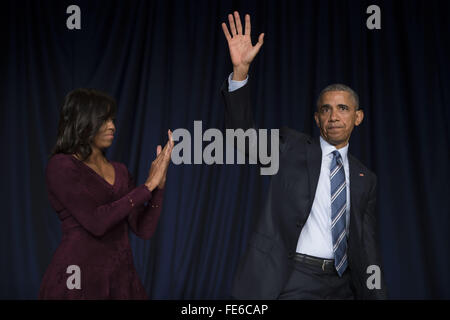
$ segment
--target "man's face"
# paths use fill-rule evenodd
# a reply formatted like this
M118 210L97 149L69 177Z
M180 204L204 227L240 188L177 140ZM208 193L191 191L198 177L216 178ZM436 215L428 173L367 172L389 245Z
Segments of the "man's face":
M321 136L329 143L333 145L338 149L343 147L347 144L354 126L358 126L362 122L364 115L362 110L356 110L357 106L351 94L345 91L330 91L324 93L319 103L318 109L314 116L316 123L320 130Z

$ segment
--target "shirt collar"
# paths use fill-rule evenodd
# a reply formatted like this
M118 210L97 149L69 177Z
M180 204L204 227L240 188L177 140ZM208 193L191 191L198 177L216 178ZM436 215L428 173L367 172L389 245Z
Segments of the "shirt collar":
M348 151L349 143L344 147L339 149L336 149L336 147L330 144L324 139L320 135L320 144L322 152L322 157L328 156L331 153L336 150L340 153L341 156L344 163L347 161L347 155Z

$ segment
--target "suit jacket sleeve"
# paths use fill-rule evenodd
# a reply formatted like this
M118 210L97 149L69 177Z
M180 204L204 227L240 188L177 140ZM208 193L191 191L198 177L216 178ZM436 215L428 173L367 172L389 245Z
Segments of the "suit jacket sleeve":
M225 124L226 128L235 129L241 128L244 130L251 128L255 128L251 105L249 81L246 85L232 92L228 92L228 78L223 84L221 90L222 97L225 105Z
M221 88L221 93L225 106L225 128L230 129L242 129L245 131L251 128L256 129L256 139L255 143L259 146L259 139L258 128L254 121L251 103L250 91L250 78L247 83L247 84L238 89L231 92L228 91L228 79L224 81L224 82ZM289 136L285 126L279 130L279 152L283 153L287 141ZM271 143L267 143L267 153L272 154ZM250 146L244 150L247 157L248 155ZM257 158L259 166L267 166L261 164Z
M49 162L46 171L46 181L49 194L56 198L61 205L68 210L77 221L89 232L95 236L102 236L113 227L129 215L133 211L134 207L142 205L152 198L152 194L144 184L131 190L124 196L116 201L100 205L97 200L88 192L80 180L80 175L78 169L70 163L60 158L52 158Z
M379 267L381 279L380 278L381 289L376 289L368 290L368 298L375 299L387 299L387 289L385 284L381 258L379 247L378 227L376 213L376 196L377 180L376 175L372 174L372 182L369 194L368 204L365 211L363 223L364 223L364 246L366 254L366 260L367 266L374 265ZM370 273L366 275L369 277Z
M143 239L149 239L153 234L155 230L162 210L162 206L164 195L164 189L155 188L152 192L151 200L146 204L148 205L143 204L133 207L128 217L128 223L133 232L138 236ZM131 174L127 169L128 173L128 190L131 191L135 189L135 183Z

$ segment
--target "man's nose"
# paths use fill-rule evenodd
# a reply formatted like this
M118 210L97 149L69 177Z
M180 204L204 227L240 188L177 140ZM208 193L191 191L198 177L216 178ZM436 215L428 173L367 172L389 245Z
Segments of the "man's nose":
M331 109L330 114L330 119L328 120L333 121L338 121L339 119L337 110L333 109Z

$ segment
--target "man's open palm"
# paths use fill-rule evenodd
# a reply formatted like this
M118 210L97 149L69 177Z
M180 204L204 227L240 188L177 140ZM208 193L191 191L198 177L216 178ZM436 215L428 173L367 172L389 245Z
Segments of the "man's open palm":
M260 49L263 43L264 34L263 33L259 35L258 42L253 46L251 42L251 30L250 17L247 13L245 17L245 33L243 33L242 25L240 19L238 12L234 12L234 18L230 13L228 16L231 33L231 35L228 29L226 23L222 23L222 28L228 43L232 63L235 68L245 68L248 70L250 64Z

